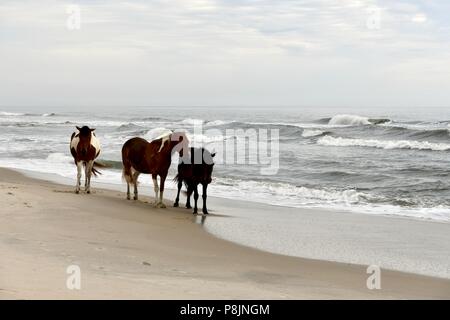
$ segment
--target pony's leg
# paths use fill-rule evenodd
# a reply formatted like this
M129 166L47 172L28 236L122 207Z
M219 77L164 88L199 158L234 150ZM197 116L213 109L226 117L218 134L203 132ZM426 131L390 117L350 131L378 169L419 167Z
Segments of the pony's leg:
M92 172L94 161L91 161L87 162L85 167L86 171L85 172L85 189L86 193L90 194L91 192L90 187Z
M76 162L77 168L77 178L76 191L74 191L78 194L80 191L81 180L82 174L82 162L78 162L77 164Z
M188 185L187 195L186 206L187 209L191 209L192 208L190 202L190 198L193 192L192 184L190 182Z
M199 196L198 191L197 185L195 185L194 188L194 209L193 214L197 214L198 212L197 204Z
M134 186L134 200L138 200L138 178L140 174L139 172L135 172L132 177Z
M166 206L163 202L164 188L166 176L160 176L160 188L159 201L157 205L157 207L162 208L166 208Z
M152 174L152 178L154 186L155 198L154 204L156 205L158 203L159 189L158 183L157 180L157 176L156 174Z
M85 191L87 190L88 182L88 162L84 162L85 176Z
M127 185L127 200L131 200L130 191L130 185L133 181L132 180L132 168L128 161L126 159L124 160L123 161L123 179L126 181Z
M179 181L178 184L178 188L177 195L175 200L174 207L179 207L179 200L180 192L182 188L182 181Z
M202 198L203 200L203 206L202 210L203 214L208 214L207 205L206 207L207 193L207 186L208 186L207 184L203 184Z

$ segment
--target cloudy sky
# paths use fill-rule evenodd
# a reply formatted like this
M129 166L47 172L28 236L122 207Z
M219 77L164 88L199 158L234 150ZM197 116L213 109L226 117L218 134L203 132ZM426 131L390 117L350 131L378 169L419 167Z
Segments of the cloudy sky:
M450 106L450 1L446 0L275 0L206 0L104 1L0 0L0 106L128 106L197 105L240 106ZM82 28L76 30L76 13L70 5L79 5Z

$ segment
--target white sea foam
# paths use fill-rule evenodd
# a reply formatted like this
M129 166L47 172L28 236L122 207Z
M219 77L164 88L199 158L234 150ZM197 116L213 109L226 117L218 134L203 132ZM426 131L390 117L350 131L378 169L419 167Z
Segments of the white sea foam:
M236 121L231 121L217 120L213 120L215 121L210 121L205 124L205 126L219 126L233 123Z
M326 136L321 138L316 142L320 145L329 146L333 146L346 147L350 146L369 147L383 149L402 149L421 150L444 151L450 150L450 144L438 143L433 143L425 141L416 141L402 140L394 141L386 140L364 139L357 139L337 137Z
M368 125L370 124L369 118L356 115L334 115L330 120L328 124L331 125L353 126Z
M311 205L320 203L325 204L356 204L364 194L360 193L353 189L342 190L322 189L317 189L300 186L295 186L285 183L279 183L256 181L236 180L234 179L222 178L217 180L217 183L214 188L216 191L223 189L222 196L247 200L251 199L255 201L272 204L281 204L291 206Z
M0 112L0 116L20 116L24 115L23 113L19 113L5 112Z
M304 138L319 136L323 134L324 134L324 132L320 130L306 129L305 129L302 134L302 137L306 137Z
M301 208L306 207L329 208L336 210L354 211L359 213L363 212L368 214L397 215L420 219L429 219L448 222L450 221L450 208L445 206L427 207L402 207L393 205L369 203L368 200L375 201L377 200L373 195L352 189L339 190L312 188L281 183L237 180L225 178L216 179L210 190L210 194L215 196L232 199L265 203L267 204Z
M47 156L46 160L50 162L51 163L71 163L73 162L73 158L70 156L66 154L62 153L52 153Z
M203 146L206 144L211 144L215 143L222 142L227 139L232 138L232 136L217 135L215 136L209 136L202 134L187 134L188 138L194 146Z
M204 120L200 119L188 118L183 120L182 119L181 123L187 125L196 125L203 124L204 122Z

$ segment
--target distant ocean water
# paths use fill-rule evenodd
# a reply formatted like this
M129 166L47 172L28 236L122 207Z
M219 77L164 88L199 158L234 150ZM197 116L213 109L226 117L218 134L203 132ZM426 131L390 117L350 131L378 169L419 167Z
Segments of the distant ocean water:
M362 213L400 215L414 218L450 221L450 110L441 108L416 109L406 108L391 109L335 108L136 108L131 107L118 110L106 108L87 110L78 110L67 108L54 108L26 109L0 108L0 166L55 174L75 179L75 169L69 150L69 139L76 125L88 125L95 128L104 149L99 159L113 166L105 171L96 181L121 185L120 152L123 143L131 137L138 136L150 139L165 129L182 129L187 131L194 145L206 144L209 149L219 149L226 139L243 139L239 136L193 134L193 125L201 123L204 129L216 129L224 132L228 129L278 129L280 136L280 168L277 174L272 176L261 176L259 166L237 164L229 165L216 165L214 171L214 181L210 188L210 195L293 207L313 207L350 210ZM151 178L143 176L139 179L148 185ZM176 166L172 165L170 175L174 175ZM169 181L167 188L176 188Z

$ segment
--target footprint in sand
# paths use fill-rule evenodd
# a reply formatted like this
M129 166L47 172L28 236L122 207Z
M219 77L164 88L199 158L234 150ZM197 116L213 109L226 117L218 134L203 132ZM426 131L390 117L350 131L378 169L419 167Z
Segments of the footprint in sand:
M28 208L32 208L32 206L26 202L22 203Z
M55 193L74 193L74 191L70 190L51 190Z

